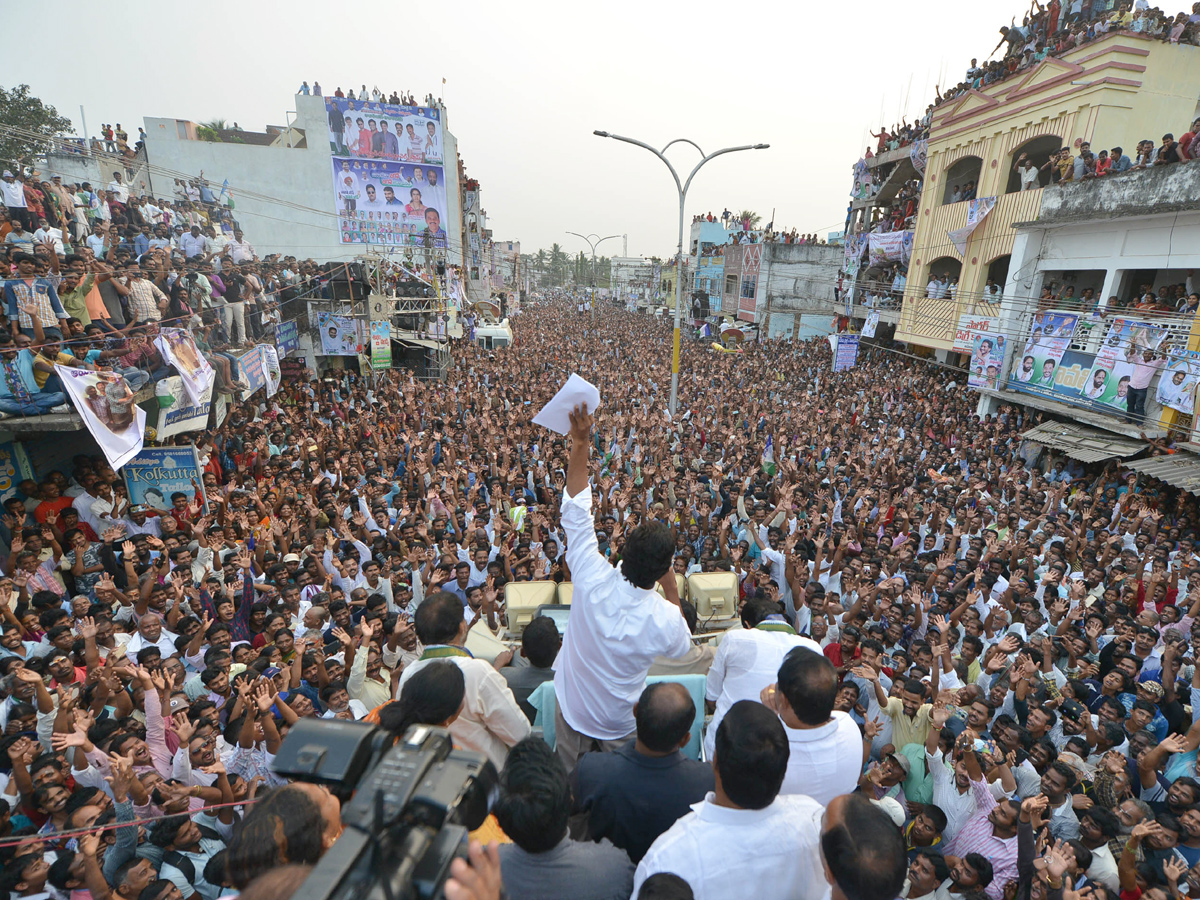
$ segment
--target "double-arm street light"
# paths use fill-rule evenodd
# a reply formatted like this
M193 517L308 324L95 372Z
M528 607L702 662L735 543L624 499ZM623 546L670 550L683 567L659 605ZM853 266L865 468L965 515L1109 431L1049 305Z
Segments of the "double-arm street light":
M613 235L604 237L600 237L594 233L587 235L580 234L575 232L568 231L566 233L582 238L589 246L591 251L592 263L592 295L591 300L593 325L596 321L596 247L604 241L620 237L620 235Z
M683 264L683 240L685 220L685 205L687 192L693 179L702 166L714 158L725 154L747 150L767 149L770 145L764 143L724 148L706 155L696 142L686 139L675 139L663 147L661 151L644 142L631 138L597 130L593 133L600 137L614 139L644 148L659 158L670 170L677 188L679 199L679 218L677 268L676 276L671 390L669 408L673 418L677 412L680 348L681 295ZM675 143L690 143L703 157L691 171L686 180L682 182L675 168L664 154Z

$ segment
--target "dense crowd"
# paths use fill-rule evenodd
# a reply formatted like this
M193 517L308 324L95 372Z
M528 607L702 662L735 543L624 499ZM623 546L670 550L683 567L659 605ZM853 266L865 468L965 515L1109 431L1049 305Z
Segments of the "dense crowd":
M122 375L128 390L122 402L126 407L140 388L176 373L154 344L161 327L188 328L217 375L215 390L227 394L246 388L236 353L254 343L274 343L276 323L302 314L294 299L330 297L328 282L339 266L274 254L261 257L241 229L225 196L202 177L175 180L173 198L137 195L117 169L105 189L86 184L64 184L61 175L44 182L38 173L3 171L0 189L5 208L0 213L0 289L0 416L66 411L66 400L53 367L56 363L112 371ZM386 293L395 293L397 283L416 276L432 278L432 268L384 260L372 278Z
M980 420L957 375L865 342L856 368L832 375L826 343L754 342L735 355L685 346L677 417L666 414L668 328L656 320L606 308L597 326L571 302L534 304L514 320L515 344L495 351L463 344L444 383L419 382L396 370L369 384L352 373L284 384L277 395L236 404L222 428L194 435L204 482L161 515L129 504L121 477L96 456L76 456L73 469L19 485L0 522L8 552L0 579L0 888L17 897L215 900L233 892L286 899L340 833L337 799L319 787L284 782L270 767L282 740L301 717L365 719L399 735L411 724L447 725L457 746L486 754L502 774L491 817L476 837L498 841L457 866L448 897L558 898L707 897L963 900L1169 898L1200 889L1200 783L1196 779L1200 589L1196 498L1111 463L1082 466L1020 439L1036 419L1016 406ZM574 596L565 635L548 616L533 619L514 648L504 647L507 583L535 580L571 582ZM703 637L687 574L734 572L738 624L713 644ZM599 409L573 411L569 435L552 434L531 420L573 371L600 389ZM552 682L554 748L536 730L538 689ZM684 755L694 720L707 712L703 763ZM686 676L703 675L702 713Z

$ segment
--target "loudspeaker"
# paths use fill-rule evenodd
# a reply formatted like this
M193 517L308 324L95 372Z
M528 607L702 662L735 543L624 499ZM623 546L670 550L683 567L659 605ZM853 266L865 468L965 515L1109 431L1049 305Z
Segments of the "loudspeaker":
M364 267L359 263L352 263L341 265L331 271L330 275L329 288L331 299L352 301L366 299L370 292L370 285Z

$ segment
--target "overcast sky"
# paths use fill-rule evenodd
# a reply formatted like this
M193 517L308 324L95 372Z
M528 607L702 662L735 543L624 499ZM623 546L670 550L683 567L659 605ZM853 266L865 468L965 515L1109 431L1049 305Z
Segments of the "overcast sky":
M583 245L565 232L628 234L630 255L670 255L677 241L677 195L667 169L646 150L593 136L596 129L638 138L659 147L678 136L693 139L707 152L731 145L765 142L771 149L724 156L708 164L692 183L687 214L751 208L781 227L823 234L842 229L854 163L881 122L921 115L936 85L961 81L972 56L985 57L999 40L998 27L1029 8L1017 0L967 4L957 0L859 0L847 3L677 3L618 0L604 4L449 2L431 5L362 0L348 5L307 0L136 4L144 10L68 0L55 5L55 17L68 24L75 53L47 55L44 41L9 41L2 83L23 82L80 128L80 104L94 135L102 122L121 122L132 135L145 116L236 121L248 131L283 122L301 80L318 80L327 94L340 85L438 94L444 87L449 122L470 175L478 179L495 238L521 240L526 252L558 242L571 253ZM685 144L670 151L677 168L689 169L699 157ZM606 255L620 252L620 240L602 245Z

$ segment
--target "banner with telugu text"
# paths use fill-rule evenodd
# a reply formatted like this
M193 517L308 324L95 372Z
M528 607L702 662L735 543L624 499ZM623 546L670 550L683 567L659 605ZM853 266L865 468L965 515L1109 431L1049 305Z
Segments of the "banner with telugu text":
M833 372L839 372L853 368L856 364L860 340L859 335L849 334L839 334L837 338L836 349L833 362Z

